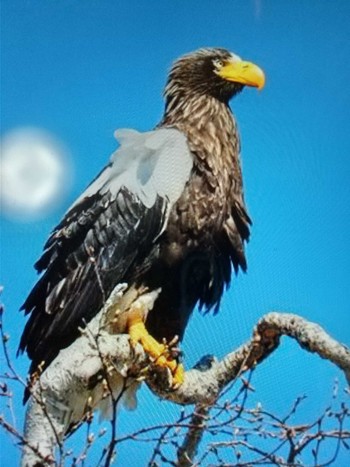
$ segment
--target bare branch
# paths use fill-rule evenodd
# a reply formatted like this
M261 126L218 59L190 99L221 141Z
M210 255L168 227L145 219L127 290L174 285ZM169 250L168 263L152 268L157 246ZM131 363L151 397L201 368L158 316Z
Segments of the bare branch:
M281 336L286 335L295 339L302 348L317 354L321 357L330 361L343 370L349 383L350 380L350 351L346 346L336 341L317 324L308 321L298 315L273 312L262 317L254 330L252 339L234 351L230 353L221 361L213 360L211 367L203 371L195 369L186 372L184 382L176 391L170 392L165 388L155 384L152 380L148 380L149 384L156 393L162 397L180 404L211 404L216 400L222 389L242 373L262 362L266 358L279 346Z
M197 450L201 440L206 428L206 422L208 418L210 408L207 406L197 405L192 415L190 423L190 427L182 445L178 451L178 460L177 467L189 467L193 465L193 460L197 453Z
M211 369L203 373L202 384L197 384L192 380L190 384L192 391L196 391L196 398L204 395L204 399L208 395L214 399L210 400L201 400L201 402L207 402L208 406L199 406L201 411L208 415L210 406L219 395L221 388L225 387L241 373L263 361L269 354L277 348L281 336L286 335L297 340L300 346L309 351L317 353L322 357L334 363L342 369L349 382L350 370L350 352L347 348L330 337L319 325L307 321L297 315L278 313L271 313L264 316L259 322L254 331L252 340L228 355L220 362L214 363ZM191 466L199 443L206 428L202 418L197 416L196 410L192 418L193 427L189 430L179 453L179 466ZM183 391L188 397L189 391L183 385L177 392ZM203 393L199 395L199 387ZM190 375L194 370L185 374ZM185 383L190 380L186 378Z
M168 373L164 378L164 369L154 366L141 346L131 349L127 335L110 335L107 328L101 327L103 313L109 312L113 301L109 298L104 307L78 339L69 348L62 350L54 361L40 377L40 384L34 384L26 418L25 432L22 465L29 466L33 465L42 458L51 459L55 458L55 450L63 441L65 433L81 423L91 411L105 405L107 400L112 406L115 420L115 402L121 399L126 400L139 385L138 380L141 375L156 394L163 398L183 405L194 404L198 407L192 417L185 440L179 450L179 465L189 465L195 454L206 426L205 418L223 390L240 375L249 369L254 368L272 353L278 347L281 335L287 335L295 339L301 347L333 362L343 370L349 381L350 369L350 353L347 348L333 339L319 326L293 314L271 313L264 316L259 322L254 330L252 339L219 361L212 357L206 365L198 365L185 373L184 384L172 391ZM114 430L105 462L109 465L113 455L113 448L116 444ZM114 291L114 297L121 297L126 286L122 286ZM101 374L105 382L105 390L101 380Z

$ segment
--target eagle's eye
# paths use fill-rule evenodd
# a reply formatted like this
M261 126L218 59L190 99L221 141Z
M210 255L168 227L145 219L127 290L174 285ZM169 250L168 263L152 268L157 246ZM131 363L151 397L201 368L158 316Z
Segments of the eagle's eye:
M213 64L216 70L218 70L224 66L224 64L223 60L219 59L214 59L213 62Z

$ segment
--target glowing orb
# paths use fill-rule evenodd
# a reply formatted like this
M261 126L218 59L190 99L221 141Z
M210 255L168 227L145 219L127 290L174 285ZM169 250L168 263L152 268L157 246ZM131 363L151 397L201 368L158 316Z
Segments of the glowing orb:
M57 207L58 203L66 192L71 182L71 173L67 157L61 145L48 133L38 129L22 128L9 133L3 138L0 170L1 180L1 206L4 214L19 220L27 220L44 216Z

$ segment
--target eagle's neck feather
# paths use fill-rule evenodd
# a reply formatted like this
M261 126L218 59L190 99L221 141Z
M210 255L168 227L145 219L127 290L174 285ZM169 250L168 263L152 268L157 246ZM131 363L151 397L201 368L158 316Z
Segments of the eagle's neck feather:
M193 95L177 100L176 104L168 101L164 117L160 126L165 127L176 127L186 135L189 146L194 158L194 174L180 201L179 202L185 206L188 202L194 215L192 219L196 221L194 230L200 232L206 225L209 229L212 222L216 224L218 229L229 214L227 210L233 202L234 192L242 189L242 180L239 155L240 146L236 123L228 105L210 96L200 95Z
M239 137L235 120L227 104L211 96L196 93L191 95L183 94L177 95L167 100L164 116L159 126L162 127L176 127L187 136L190 148L195 154L200 153L200 160L207 157L217 159L217 163L220 164L219 158L223 155L229 158L235 158L239 150Z

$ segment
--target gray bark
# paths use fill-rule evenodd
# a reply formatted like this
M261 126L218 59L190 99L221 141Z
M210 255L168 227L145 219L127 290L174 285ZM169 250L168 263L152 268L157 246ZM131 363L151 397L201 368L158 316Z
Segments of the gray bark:
M111 403L111 397L105 393L106 386L101 381L93 386L91 382L100 374L104 374L108 381L108 389L112 388L114 401L118 398L127 381L128 390L123 395L124 402L131 406L134 402L134 394L139 383L137 378L150 362L142 347L138 345L136 351L131 349L127 335L112 335L99 327L101 316L97 316L87 331L68 348L62 351L36 383L27 410L25 426L26 443L23 449L22 467L29 467L37 465L45 459L47 464L53 463L58 449L63 442L64 434L71 425L79 423L89 411L97 409L106 410L106 404ZM219 396L222 389L245 371L256 366L271 354L278 347L281 335L286 335L296 340L302 348L315 353L337 365L345 374L350 384L350 353L349 349L329 336L319 325L310 322L297 315L273 312L263 316L255 328L251 339L219 361L215 359L209 359L205 365L198 365L185 373L184 383L175 390L171 390L171 376L155 366L146 376L146 382L159 397L181 404L195 404L203 407L212 405ZM180 451L184 466L194 457L201 436L201 430L205 430L205 425L198 416L198 429L192 430L193 436L189 433ZM105 313L109 302L100 313ZM117 290L117 294L123 291Z

